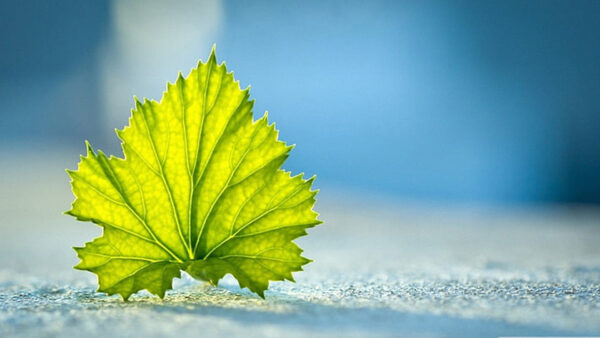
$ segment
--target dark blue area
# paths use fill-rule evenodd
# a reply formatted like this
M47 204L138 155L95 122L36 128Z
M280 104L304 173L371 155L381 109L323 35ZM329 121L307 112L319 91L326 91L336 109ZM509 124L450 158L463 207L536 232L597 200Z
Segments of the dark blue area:
M32 0L18 1L5 0L0 3L0 143L14 144L35 142L62 143L80 142L85 138L97 133L98 123L101 119L98 104L98 79L96 57L100 42L107 37L110 3L101 1L79 1L75 0L55 1Z
M100 1L88 2L74 0L56 1L31 0L23 1L10 1L2 1L0 13L0 49L2 53L0 60L0 73L4 82L9 78L26 78L34 81L40 77L49 77L60 76L78 64L94 56L97 44L105 33L108 19L109 3Z

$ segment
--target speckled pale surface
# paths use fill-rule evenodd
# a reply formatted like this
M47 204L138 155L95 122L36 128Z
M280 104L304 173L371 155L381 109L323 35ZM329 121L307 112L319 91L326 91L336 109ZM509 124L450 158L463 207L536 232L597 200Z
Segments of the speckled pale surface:
M99 234L99 230L88 224L75 221L59 213L67 208L71 199L66 176L60 169L73 166L76 159L62 153L44 152L38 160L44 165L36 168L33 156L21 155L17 161L7 154L2 155L0 185L0 337L21 336L203 336L429 336L600 335L600 211L593 209L570 209L560 208L510 209L445 208L349 196L325 186L317 207L326 223L299 241L307 257L316 260L296 276L297 283L273 283L264 301L247 291L238 289L234 280L227 278L219 289L204 285L186 276L175 282L175 290L169 291L164 301L144 293L133 296L126 304L117 296L108 297L94 292L96 285L94 274L71 269L77 260L72 248Z

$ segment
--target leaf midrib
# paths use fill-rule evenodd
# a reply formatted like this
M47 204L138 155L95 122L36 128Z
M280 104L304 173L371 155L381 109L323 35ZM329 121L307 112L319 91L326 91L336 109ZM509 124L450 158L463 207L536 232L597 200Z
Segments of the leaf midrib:
M198 235L194 249L194 256L196 254L200 240L202 236L206 223L208 219L212 214L213 210L216 205L220 200L222 195L230 186L230 182L239 168L239 166L243 163L245 158L252 148L252 144L259 128L257 126L252 133L251 139L244 153L241 157L236 166L231 172L223 188L219 193L209 208L203 220L203 222ZM229 121L225 127L227 128ZM246 100L244 98L242 101Z

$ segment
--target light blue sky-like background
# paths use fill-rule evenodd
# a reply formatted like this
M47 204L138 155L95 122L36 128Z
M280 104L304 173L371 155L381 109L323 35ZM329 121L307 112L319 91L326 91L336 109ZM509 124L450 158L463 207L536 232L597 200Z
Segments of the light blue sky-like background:
M112 131L126 122L134 95L159 99L167 80L173 81L179 69L186 73L200 59L206 59L213 43L217 43L217 57L226 61L244 87L251 84L257 118L267 109L283 140L298 145L284 167L296 173L318 174L318 186L372 192L397 198L439 202L516 204L553 202L600 203L600 1L258 1L140 1L88 2L4 1L0 3L0 145L3 152L35 150L41 144L81 150L84 138L108 152L119 152L118 142Z

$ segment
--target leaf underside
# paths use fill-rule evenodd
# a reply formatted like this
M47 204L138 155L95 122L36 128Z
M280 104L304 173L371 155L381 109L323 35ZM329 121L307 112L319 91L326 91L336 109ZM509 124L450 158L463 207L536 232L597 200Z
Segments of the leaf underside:
M280 168L293 147L278 140L278 130L267 122L267 114L254 122L252 113L253 101L249 100L249 89L242 90L224 64L217 64L214 48L207 62L200 62L185 78L180 73L175 83L169 83L160 102L136 99L128 127L115 131L122 142L124 158L108 157L100 150L95 151L87 141L87 154L81 157L77 170L68 170L75 199L68 213L82 221L90 221L104 228L102 236L75 249L81 261L75 268L93 272L98 275L99 291L109 294L119 294L125 299L142 288L162 298L182 269L195 278L216 284L227 273L232 274L242 287L246 287L263 298L270 281L293 280L292 273L311 261L301 256L302 250L291 241L306 234L306 229L321 223L312 209L317 191L310 190L314 177L306 180L300 175L292 176Z

